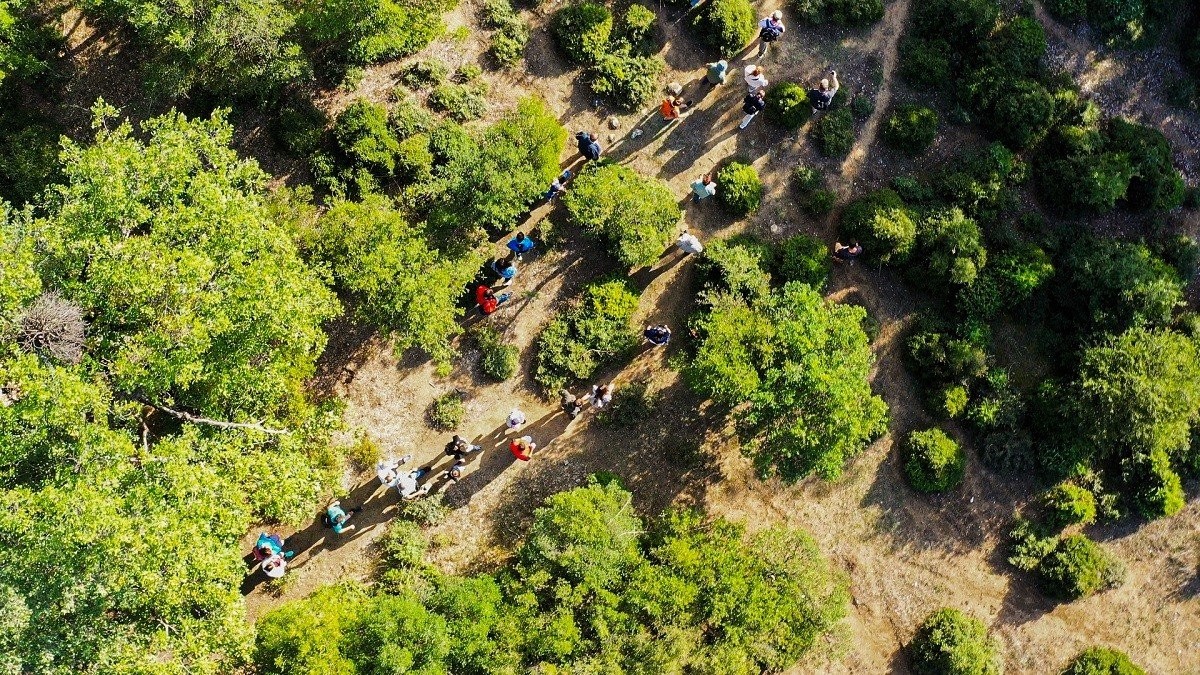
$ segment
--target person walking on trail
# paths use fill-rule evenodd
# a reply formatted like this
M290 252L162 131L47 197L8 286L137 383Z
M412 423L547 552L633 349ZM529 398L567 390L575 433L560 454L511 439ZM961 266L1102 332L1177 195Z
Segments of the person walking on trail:
M481 284L476 291L476 301L484 315L489 315L495 312L499 306L510 299L511 293L504 293L497 295L487 286Z
M447 443L444 449L445 456L453 456L456 460L460 460L472 452L476 452L482 450L482 446L471 444L458 435L454 435L451 441Z
M764 110L766 106L765 99L765 90L760 89L749 94L744 98L742 107L745 115L739 124L739 129L744 130L758 114Z
M758 65L752 64L746 66L744 70L745 76L745 82L748 87L748 93L753 93L768 86L769 82L766 78L763 69Z
M612 402L613 387L610 383L602 386L598 385L593 385L591 394L589 400L594 408L600 409Z
M556 197L567 189L565 184L574 176L570 170L565 170L558 177L554 179L543 197L547 202L552 202Z
M522 255L536 248L536 242L522 231L518 231L512 239L505 245L515 256L516 261L522 260Z
M525 413L519 409L513 409L509 414L506 420L506 425L508 430L514 430L526 424L527 420Z
M400 461L392 458L387 458L377 462L376 469L378 479L384 488L392 488L397 485L399 478L399 471Z
M693 201L699 201L715 195L717 190L717 184L713 179L711 174L706 174L691 183L691 188L693 192Z
M846 245L839 242L835 242L833 254L833 257L836 262L845 262L851 265L863 252L863 247L856 241L849 245Z
M467 463L466 459L459 457L454 463L450 469L441 474L441 478L450 481L450 484L457 484L466 472Z
M581 413L583 406L578 397L572 394L565 388L560 391L560 407L568 416L574 419Z
M781 11L776 10L768 17L763 19L758 23L760 43L758 57L761 58L766 55L770 44L780 38L786 30L782 20L783 16Z
M603 150L597 141L597 134L584 131L579 131L575 137L578 149L586 160L595 161L599 159Z
M808 93L814 111L824 111L829 109L840 86L835 69L828 72L828 77L821 80L818 89L810 90Z
M270 558L276 555L281 555L285 558L290 558L295 555L294 551L284 551L284 539L278 534L262 532L259 536L253 550L253 557L256 561L261 562Z
M529 461L533 452L536 450L537 445L530 436L525 436L511 440L509 445L509 449L516 459L523 461Z
M654 346L664 346L668 344L671 337L671 332L668 326L664 325L651 325L646 327L643 334L647 341Z
M683 112L691 105L691 101L684 101L680 96L669 97L664 99L660 107L660 112L665 123L669 124L680 118Z
M262 569L267 576L272 579L278 579L284 576L286 573L288 565L287 559L284 555L276 553L264 560L261 565Z
M409 501L414 500L425 495L429 492L431 486L428 484L421 486L419 481L432 470L432 466L424 466L412 471L401 474L397 485L397 489L402 499ZM411 460L411 456L406 456L405 461Z
M504 282L504 285L508 285L516 275L518 270L514 260L514 256L498 259L493 259L490 265L491 268L498 278Z
M325 516L326 524L333 529L335 534L340 534L351 529L355 529L355 525L348 523L353 514L361 511L361 507L353 509L348 513L342 508L339 500L336 500L327 507Z
M705 79L708 84L712 86L717 86L726 82L728 69L728 62L723 59L716 62L708 64Z
M705 249L697 237L686 231L684 231L679 237L676 242L677 247L686 255L697 254L701 253Z

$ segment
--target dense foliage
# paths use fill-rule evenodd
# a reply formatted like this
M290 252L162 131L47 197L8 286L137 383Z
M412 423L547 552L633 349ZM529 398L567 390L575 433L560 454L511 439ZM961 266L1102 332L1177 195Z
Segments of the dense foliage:
M748 0L710 0L702 5L692 22L692 27L697 33L700 40L716 50L723 58L731 58L740 52L756 35L756 20L754 8Z
M929 493L942 492L955 488L962 480L966 463L965 453L956 441L938 429L911 432L906 441L904 471L910 483L916 490Z
M673 239L681 211L673 194L663 181L639 176L635 171L619 164L593 163L582 171L562 200L572 224L605 240L614 256L626 267L649 265L656 261Z
M655 14L641 5L631 5L616 25L608 8L601 4L585 1L558 9L551 22L551 29L558 45L573 63L586 67L592 93L608 98L619 108L629 111L635 110L651 101L658 91L658 79L665 68L665 61L653 54L656 50L654 33Z
M846 26L865 26L876 22L883 17L884 9L882 0L791 0L791 7L802 22L813 25L828 23Z
M884 138L888 143L910 155L918 155L924 152L936 138L939 119L936 112L924 106L906 104L898 107L886 121L883 130Z
M846 237L860 242L868 255L884 263L905 260L912 250L916 240L916 225L907 207L897 194L889 189L883 189L859 198L846 207L842 215L840 230Z
M686 374L693 389L728 407L747 406L740 417L759 444L756 456L760 470L794 480L815 472L826 479L838 476L849 459L886 429L887 408L881 399L871 393L867 378L872 358L862 326L864 311L859 307L827 303L812 287L796 282L785 284L782 289L749 302L733 295L716 294L710 310L693 318L692 326L700 340Z
M988 635L986 626L979 620L956 609L944 608L931 613L922 623L907 648L910 667L915 675L999 675L1004 671L998 644Z
M793 130L797 129L810 119L812 115L812 105L808 98L807 90L799 84L788 82L784 82L771 86L767 92L765 115L770 120L786 129Z
M3 449L0 584L13 640L8 662L19 672L230 672L245 658L252 638L238 593L244 570L237 544L253 520L302 521L338 468L327 444L331 421L305 399L300 389L326 339L320 324L337 313L337 303L299 256L289 230L291 223L266 192L266 174L229 148L233 130L220 115L192 122L175 113L146 122L137 137L129 124L117 124L101 109L93 143L65 145L63 179L31 220L28 214L8 215L0 231L17 267L5 269L0 307L6 322L44 288L54 288L88 318L88 338L77 366L21 350L9 341L0 346L0 379L6 383L0 422ZM173 411L245 423L247 428L224 429L181 421Z
M587 287L566 311L556 316L543 331L537 342L537 367L535 379L549 391L556 391L571 380L587 380L602 366L636 343L636 336L630 323L638 304L638 297L623 280L594 283Z
M1100 647L1092 647L1082 652L1074 658L1061 675L1145 675L1145 671L1134 663L1127 654L1118 650Z
M263 673L386 671L480 673L529 671L700 672L752 672L785 670L820 647L843 617L848 596L844 579L822 558L807 534L775 527L747 536L742 526L721 519L707 520L692 511L672 511L648 527L630 508L630 496L614 479L602 485L594 480L590 485L554 495L538 511L513 565L493 576L447 577L422 561L424 543L419 532L402 526L383 539L386 564L382 589L372 592L357 585L332 586L262 617L255 660Z
M733 161L722 167L717 173L715 180L718 186L718 198L723 206L733 215L744 216L756 211L761 203L764 188L757 171L752 165L737 161Z
M833 110L822 115L814 125L811 134L821 154L826 157L840 157L846 155L853 147L855 139L855 123L852 111L848 108L842 107Z

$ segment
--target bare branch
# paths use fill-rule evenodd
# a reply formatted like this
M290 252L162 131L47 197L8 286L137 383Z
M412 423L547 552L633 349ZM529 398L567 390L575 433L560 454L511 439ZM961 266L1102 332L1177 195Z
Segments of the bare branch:
M277 429L263 426L262 422L254 423L243 423L218 420L202 417L183 411L170 408L159 404L153 403L138 397L134 397L137 401L182 421L225 429L247 429L273 435L288 435L292 432L287 429Z
M68 364L78 363L82 358L85 341L84 333L86 327L82 309L53 292L47 292L38 297L19 317L17 341L25 351L42 354Z

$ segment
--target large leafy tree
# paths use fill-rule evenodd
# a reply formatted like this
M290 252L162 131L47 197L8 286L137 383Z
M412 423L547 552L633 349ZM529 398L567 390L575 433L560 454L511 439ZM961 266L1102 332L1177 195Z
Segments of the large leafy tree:
M870 391L868 377L873 358L860 323L865 315L863 308L829 303L808 285L793 283L751 304L729 297L717 298L710 312L699 315L694 323L701 340L687 374L694 389L729 407L746 406L744 421L760 444L757 454L760 469L793 480L814 473L830 480L840 474L847 460L886 429L887 405Z
M640 176L633 170L618 164L603 163L588 166L576 180L564 198L567 211L574 224L605 240L615 257L625 266L652 265L671 241L681 212L674 197L664 182Z

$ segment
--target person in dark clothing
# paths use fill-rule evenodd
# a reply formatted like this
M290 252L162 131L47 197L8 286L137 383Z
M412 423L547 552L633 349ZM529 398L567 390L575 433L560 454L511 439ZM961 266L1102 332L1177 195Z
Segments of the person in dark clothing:
M583 131L576 133L577 146L580 153L588 160L596 161L600 158L602 151L601 147L598 143L596 134Z
M821 111L828 110L836 94L840 87L835 69L829 72L829 77L821 80L819 89L810 90L808 93L812 106L815 111Z
M645 329L643 335L653 346L663 346L669 343L671 336L671 332L668 326L664 325L650 325Z
M839 262L844 262L851 263L863 253L863 247L856 241L849 245L845 245L839 242L835 243L833 254L834 259Z
M761 89L753 93L748 94L743 101L743 111L745 115L739 125L739 129L745 129L752 120L766 107L765 98L765 91Z
M563 411L573 419L579 415L583 407L578 398L565 389L560 390L560 404Z
M459 460L464 459L467 454L481 450L481 446L471 444L458 435L454 435L451 441L447 443L444 449L444 454L448 456L452 456Z

